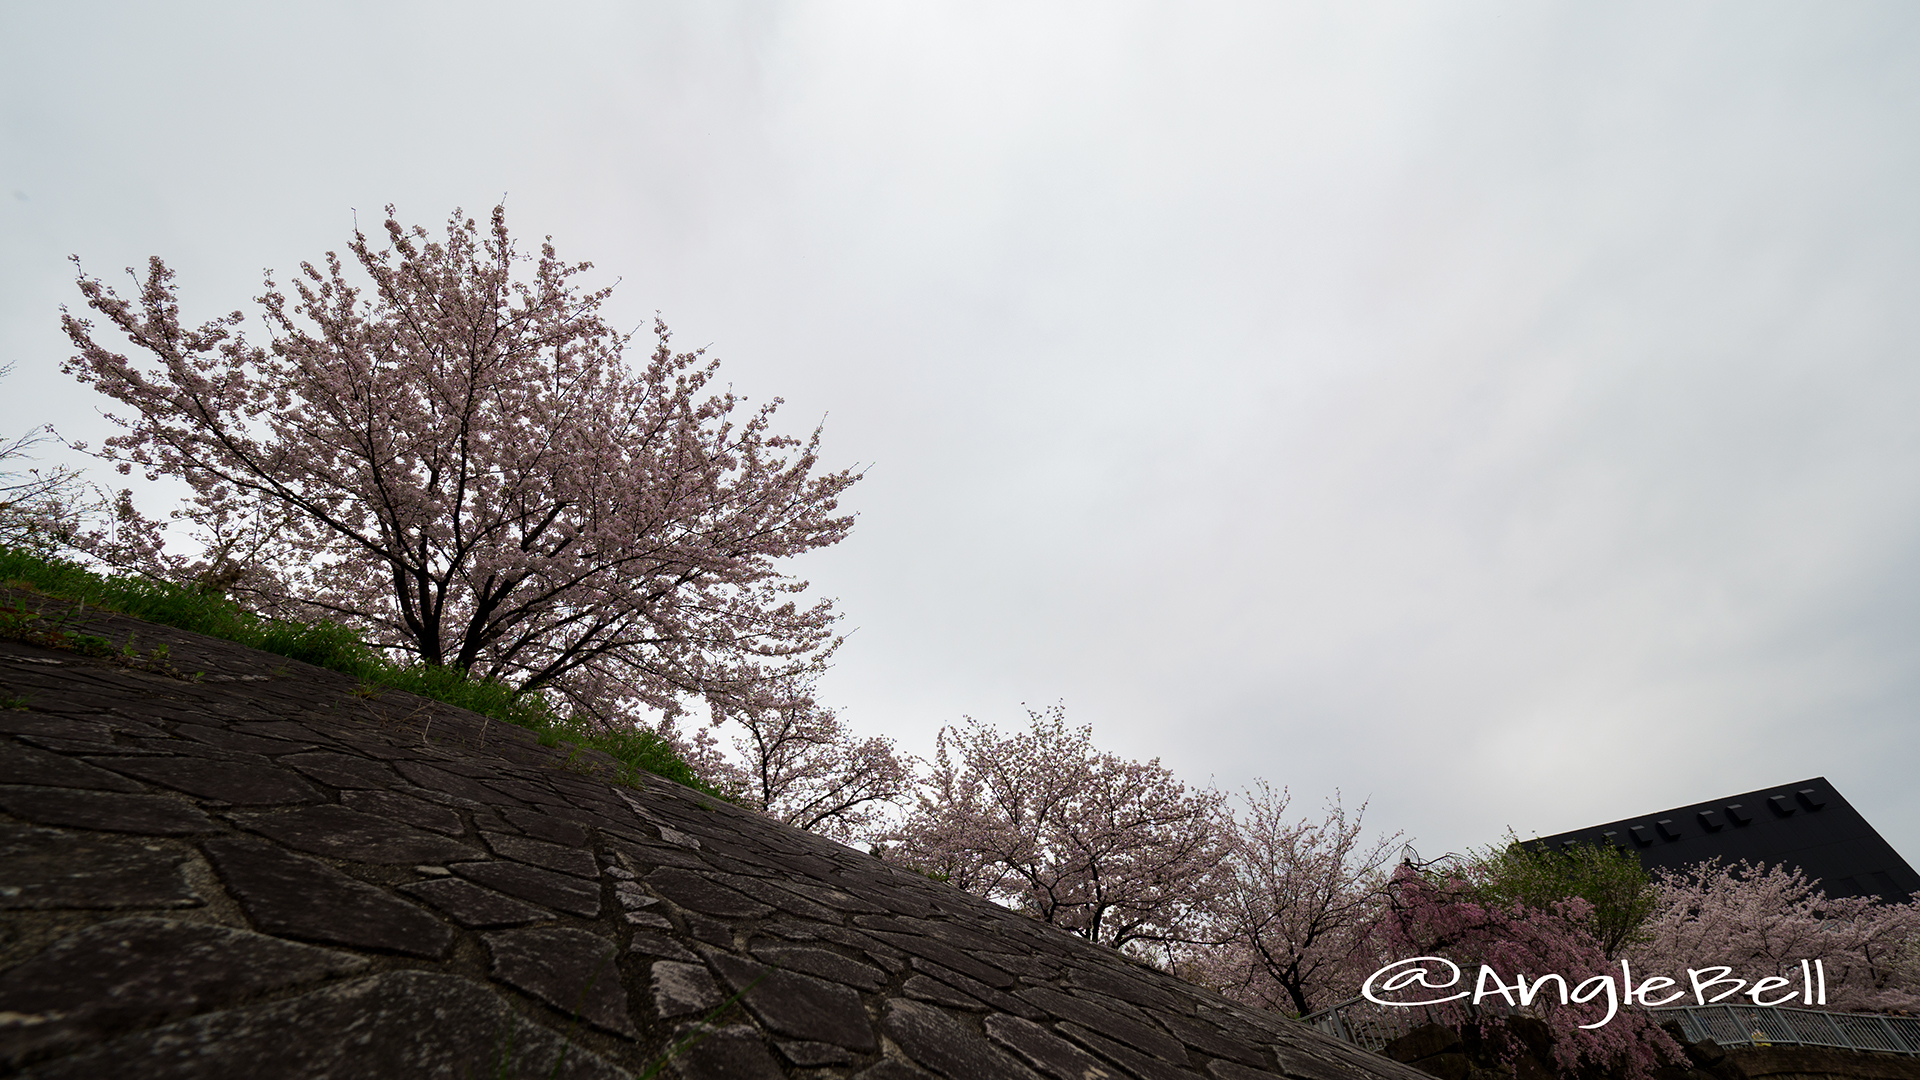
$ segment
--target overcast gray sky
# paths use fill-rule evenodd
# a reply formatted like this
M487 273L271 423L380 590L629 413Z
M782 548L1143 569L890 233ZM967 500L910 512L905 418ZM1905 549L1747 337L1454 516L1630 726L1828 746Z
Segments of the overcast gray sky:
M60 374L59 304L78 303L69 253L100 275L164 255L195 321L249 304L261 275L338 248L387 203L426 225L507 199L510 226L618 279L617 317L638 327L658 309L683 345L708 345L739 392L784 398L789 431L825 420L830 465L868 465L852 539L793 566L841 604L853 633L823 689L852 725L920 750L963 713L1008 725L1057 700L1106 747L1230 789L1264 776L1311 810L1337 789L1430 855L1824 774L1910 859L1920 862L1920 304L1920 8L1900 3L730 4L0 4L0 358L17 366L0 391L0 436L51 420L71 439L102 435L90 391Z

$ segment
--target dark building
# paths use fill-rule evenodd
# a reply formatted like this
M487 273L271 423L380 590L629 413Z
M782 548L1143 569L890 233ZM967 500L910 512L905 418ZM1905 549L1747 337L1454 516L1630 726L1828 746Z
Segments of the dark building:
M1611 844L1637 852L1644 867L1676 869L1717 857L1727 864L1740 861L1797 867L1833 898L1876 894L1890 902L1902 902L1920 891L1920 876L1822 776L1794 783L1652 813L1529 841L1529 846L1559 847L1578 842Z

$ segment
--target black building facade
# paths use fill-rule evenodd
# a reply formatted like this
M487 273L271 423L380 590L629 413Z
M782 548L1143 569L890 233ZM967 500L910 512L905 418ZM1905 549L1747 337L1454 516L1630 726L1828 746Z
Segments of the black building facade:
M1555 848L1574 843L1606 843L1636 852L1645 868L1677 869L1717 857L1727 864L1740 861L1797 867L1832 897L1876 895L1890 902L1902 902L1920 892L1920 876L1876 831L1823 776L1803 781L1665 810L1529 841L1528 845Z

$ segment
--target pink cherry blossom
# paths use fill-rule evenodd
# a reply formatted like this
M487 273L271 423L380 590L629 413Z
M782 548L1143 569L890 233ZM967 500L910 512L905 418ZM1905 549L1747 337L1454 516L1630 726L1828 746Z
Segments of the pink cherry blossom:
M1802 961L1820 960L1825 977L1829 1007L1879 1011L1920 1008L1920 900L1891 905L1873 897L1829 898L1797 869L1744 863L1728 865L1715 860L1682 871L1655 874L1657 909L1631 953L1644 964L1675 969L1731 966L1735 975L1750 982L1765 976L1786 976L1799 985Z
M1176 966L1182 974L1237 999L1266 1008L1302 1015L1352 997L1358 984L1375 965L1366 945L1367 930L1380 916L1386 897L1387 867L1401 836L1396 833L1365 844L1361 839L1364 804L1349 817L1336 795L1319 821L1288 816L1290 796L1261 781L1244 796L1245 812L1223 821L1228 851L1210 905L1220 946L1195 949Z
M1142 764L1093 749L1090 727L1068 728L1061 706L1029 713L1030 729L1009 736L973 720L940 731L935 759L888 856L1098 943L1121 949L1192 940L1207 932L1204 910L1224 852L1217 819L1220 797L1212 791L1190 791L1155 759Z
M750 712L742 716L744 732L733 738L736 757L714 760L708 777L738 793L743 802L785 823L848 843L877 838L884 830L883 813L910 792L913 776L888 737L856 738L833 711L812 703L811 688L793 688L787 696L791 703L773 709Z
M1384 963L1416 956L1444 956L1472 977L1486 964L1510 985L1518 978L1537 980L1554 973L1574 985L1593 977L1624 978L1589 928L1590 904L1578 898L1554 902L1545 909L1490 899L1471 862L1444 862L1418 867L1406 862L1394 873L1383 915L1373 928L1375 947ZM1551 993L1542 993L1528 1006L1547 1026L1554 1039L1554 1055L1562 1073L1571 1074L1585 1067L1624 1068L1627 1076L1644 1077L1671 1061L1681 1060L1679 1047L1646 1011L1624 1008L1599 1027L1585 1027L1605 1018L1599 1003L1563 1004ZM1482 1012L1473 1020L1493 1034L1493 1014Z

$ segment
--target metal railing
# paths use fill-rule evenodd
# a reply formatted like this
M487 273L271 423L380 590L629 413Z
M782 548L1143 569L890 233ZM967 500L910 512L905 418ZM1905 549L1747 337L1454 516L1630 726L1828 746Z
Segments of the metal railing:
M1761 1008L1723 1005L1661 1007L1646 1010L1661 1020L1677 1019L1689 1042L1710 1038L1723 1046L1798 1045L1920 1055L1920 1018L1877 1014L1843 1013L1781 1006Z
M1689 1043L1711 1038L1723 1047L1795 1045L1920 1055L1920 1017L1835 1012L1779 1006L1761 1008L1726 1005L1656 1007L1645 1010L1659 1022L1677 1020ZM1454 1003L1439 1006L1385 1007L1358 997L1301 1018L1321 1031L1368 1051L1378 1052L1395 1039L1429 1022L1451 1025L1489 1015L1502 1015L1515 1011L1502 1007L1475 1007Z

